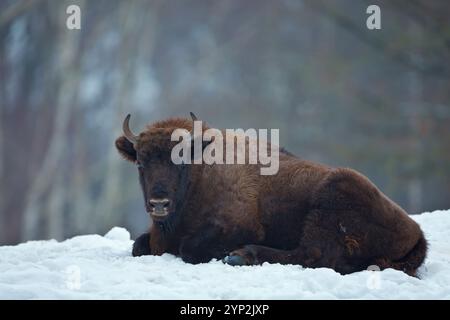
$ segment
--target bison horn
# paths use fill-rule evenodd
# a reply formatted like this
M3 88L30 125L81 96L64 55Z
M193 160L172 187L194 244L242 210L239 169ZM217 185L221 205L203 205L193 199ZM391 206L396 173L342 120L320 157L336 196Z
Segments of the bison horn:
M198 121L198 119L193 112L190 112L190 115L193 121Z
M128 114L125 119L123 123L123 129L124 135L127 139L130 142L134 145L136 145L138 141L138 136L134 135L131 131L129 127L129 121L131 116L132 115Z

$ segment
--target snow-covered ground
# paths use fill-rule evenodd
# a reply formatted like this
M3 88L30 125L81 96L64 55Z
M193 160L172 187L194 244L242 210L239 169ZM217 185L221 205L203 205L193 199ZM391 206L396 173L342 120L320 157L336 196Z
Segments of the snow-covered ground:
M410 277L401 272L390 269L379 272L365 271L343 276L330 269L308 269L292 265L265 264L261 266L243 267L234 267L225 265L218 261L197 265L186 264L180 259L168 254L159 257L151 256L133 258L130 253L132 244L128 231L121 228L114 228L104 236L94 235L78 236L62 242L50 241L34 241L14 246L0 246L0 299L380 299L450 299L450 210L427 213L413 217L422 226L430 245L428 257L425 264L420 268L420 279Z

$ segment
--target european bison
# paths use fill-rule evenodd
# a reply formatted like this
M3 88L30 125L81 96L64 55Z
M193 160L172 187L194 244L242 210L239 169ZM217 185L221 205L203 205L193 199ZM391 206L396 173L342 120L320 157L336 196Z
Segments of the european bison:
M259 164L228 165L224 164L176 165L171 162L171 149L177 142L170 141L173 129L182 128L192 132L193 120L174 118L152 124L137 136L129 130L129 114L123 124L124 135L116 139L116 147L123 157L137 165L146 207L153 221L150 231L138 237L133 246L132 256L173 254L190 263L208 262L214 257L232 265L250 265L264 263L298 264L307 267L329 267L342 274L346 274L366 269L370 265L401 270L413 276L426 257L427 244L419 225L408 216L406 212L386 196L362 174L347 168L334 168L300 159L285 151L281 151L278 174L270 176L260 175Z

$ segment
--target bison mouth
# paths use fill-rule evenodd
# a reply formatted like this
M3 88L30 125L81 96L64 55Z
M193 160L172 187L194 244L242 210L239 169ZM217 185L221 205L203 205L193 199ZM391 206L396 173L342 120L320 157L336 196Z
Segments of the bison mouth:
M150 216L151 216L153 220L158 221L162 221L166 219L168 217L169 213L168 211L156 212L158 211L150 211Z

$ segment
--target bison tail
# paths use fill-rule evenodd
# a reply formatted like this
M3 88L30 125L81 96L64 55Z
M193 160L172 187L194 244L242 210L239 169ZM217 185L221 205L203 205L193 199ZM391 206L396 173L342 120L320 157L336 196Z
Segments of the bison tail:
M402 271L406 273L411 276L417 277L417 269L421 266L424 261L426 257L427 249L427 241L422 234L415 246L408 252L406 256L399 260L392 261L387 259L376 259L374 264L378 266L382 269L391 268Z

